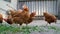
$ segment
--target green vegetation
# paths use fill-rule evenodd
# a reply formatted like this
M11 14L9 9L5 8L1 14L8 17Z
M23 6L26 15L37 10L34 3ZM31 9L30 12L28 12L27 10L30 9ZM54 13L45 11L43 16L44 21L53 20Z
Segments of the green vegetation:
M60 28L56 26L25 26L15 27L7 25L0 25L0 34L9 34L7 33L15 34L20 33L24 34L28 34L35 31L36 32L47 32L52 29L56 31L56 32L60 31ZM47 28L47 29L46 30L46 28Z

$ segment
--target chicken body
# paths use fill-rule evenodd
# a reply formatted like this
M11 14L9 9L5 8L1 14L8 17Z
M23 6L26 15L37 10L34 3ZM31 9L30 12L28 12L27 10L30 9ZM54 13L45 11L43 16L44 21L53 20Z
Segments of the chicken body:
M56 23L57 19L55 16L46 12L42 13L44 14L45 20L46 21L50 24L52 23Z

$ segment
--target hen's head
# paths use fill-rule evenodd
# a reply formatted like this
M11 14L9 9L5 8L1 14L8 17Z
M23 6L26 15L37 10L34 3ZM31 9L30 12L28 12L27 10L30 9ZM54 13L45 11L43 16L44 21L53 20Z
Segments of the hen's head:
M30 15L30 17L35 17L36 13L37 12L32 12Z
M29 11L28 7L25 5L23 5L23 10L28 11Z
M45 17L48 13L49 12L43 12L43 14Z

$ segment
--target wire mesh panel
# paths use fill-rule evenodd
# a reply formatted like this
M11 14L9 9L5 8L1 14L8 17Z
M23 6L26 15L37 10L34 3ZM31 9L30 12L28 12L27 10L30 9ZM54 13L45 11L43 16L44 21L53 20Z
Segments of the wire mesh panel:
M55 0L49 1L51 0L47 0L43 1L45 0L40 1L34 0L36 1L20 1L19 4L19 8L23 8L20 6L24 6L22 5L25 4L29 7L29 11L31 12L36 11L36 16L43 16L43 12L46 11L52 14L57 15L58 11L57 13L57 1Z

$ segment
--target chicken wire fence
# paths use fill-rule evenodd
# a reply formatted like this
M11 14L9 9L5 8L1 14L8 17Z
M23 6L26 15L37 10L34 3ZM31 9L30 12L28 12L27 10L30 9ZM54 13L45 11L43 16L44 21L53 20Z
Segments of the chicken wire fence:
M43 12L46 11L52 14L57 15L58 14L57 9L57 0L46 0L38 1L36 0L32 1L34 0L26 1L28 0L22 1L24 0L18 2L18 9L22 9L23 4L26 4L29 8L30 13L31 12L36 11L36 16L43 16Z

